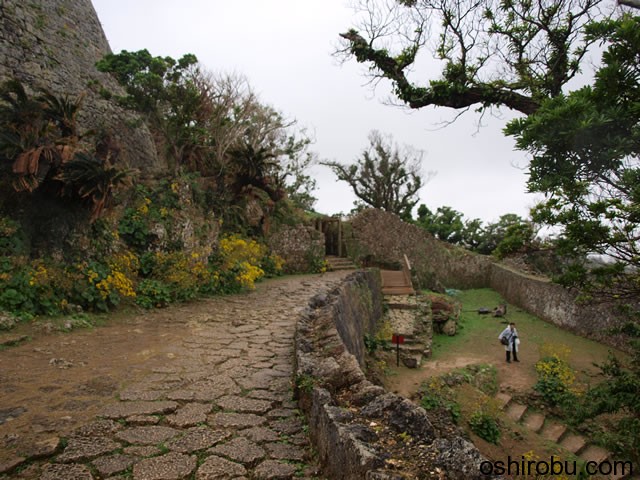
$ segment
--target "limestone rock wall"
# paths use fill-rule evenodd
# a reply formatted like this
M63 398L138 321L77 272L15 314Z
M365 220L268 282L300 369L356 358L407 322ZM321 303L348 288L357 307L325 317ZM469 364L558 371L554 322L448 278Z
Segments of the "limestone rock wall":
M622 326L627 320L611 305L588 305L577 302L577 292L571 291L544 278L536 277L512 270L493 261L491 257L473 253L437 240L429 233L414 225L407 224L394 215L383 211L370 209L362 212L351 220L350 234L346 239L349 255L361 261L368 258L383 263L399 262L404 254L408 256L418 280L417 287L440 290L444 287L457 288L491 288L498 292L505 300L522 308L544 320L581 335L618 348L629 349L624 335L611 334L611 328Z
M440 437L424 409L401 397L372 384L367 380L358 361L359 349L351 346L363 343L363 334L377 319L378 312L370 300L380 296L376 270L354 272L342 284L328 295L320 294L312 299L298 321L295 334L296 390L299 405L307 418L311 438L317 451L326 476L333 479L363 479L396 480L404 478L415 478L418 474L438 468L446 472L446 478L454 480L490 478L480 472L480 463L485 460L474 445L459 436ZM402 436L410 435L417 455L407 458L406 451L392 451L392 445L403 445ZM352 322L358 323L359 327L347 326ZM363 314L369 318L357 320ZM362 293L370 288L370 294Z
M319 270L324 260L325 247L324 242L325 242L324 235L314 228L302 225L292 226L284 225L270 236L268 241L269 245L273 252L282 257L285 261L284 269L285 273L302 273Z
M158 157L150 132L135 116L101 97L98 91L98 82L113 92L121 91L115 81L108 75L97 71L94 64L111 50L94 9L90 0L3 0L0 4L0 82L15 77L32 90L43 87L58 95L68 94L73 98L82 93L86 94L78 119L81 132L91 129L108 131L120 146L119 161L140 170L143 176L150 176L165 169L166 165Z
M439 241L430 234L419 227L404 222L394 214L369 208L360 213L350 221L350 227L345 234L348 255L358 261L368 261L387 263L401 261L405 253L409 259L414 273L417 278L419 288L439 289L443 286L454 288L479 288L487 285L492 261L489 258L471 253L461 248L457 248Z
M582 336L596 340L608 345L623 349L628 347L625 336L621 334L613 334L611 330L624 324L626 320L618 314L615 306L606 304L588 305L576 301L576 293L546 279L527 275L498 264L492 264L489 286L500 294L504 299L549 322Z

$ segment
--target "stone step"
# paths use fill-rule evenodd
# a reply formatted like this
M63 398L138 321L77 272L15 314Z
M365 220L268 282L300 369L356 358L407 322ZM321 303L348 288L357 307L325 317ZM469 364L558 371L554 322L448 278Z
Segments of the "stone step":
M631 473L633 473L629 467L625 467L622 463L618 464L612 464L612 468L615 470L607 477L612 480L636 480L640 478L640 476L635 475L631 478Z
M353 270L357 269L357 267L353 265L349 266L329 266L328 270L333 271Z
M417 368L421 365L422 359L422 354L401 354L401 360L404 365L408 368Z
M568 434L560 441L560 446L574 454L578 454L579 452L583 450L586 445L586 440L581 435L573 434Z
M545 415L537 412L530 412L525 416L523 423L528 429L536 433L540 432L545 422Z
M324 257L328 265L328 269L333 271L344 270L350 270L358 268L349 258L331 256Z
M425 349L425 345L420 343L409 344L409 345L405 343L400 345L400 351L405 353L408 354L420 354L420 356ZM394 346L395 348L395 344L393 344Z
M507 416L515 422L519 422L522 418L527 410L527 406L519 403L512 402L507 406L505 411Z
M543 437L555 443L558 443L566 432L567 428L565 425L549 421L545 423L545 424L540 433Z
M354 265L352 261L348 259L333 259L329 260L326 260L329 265Z
M386 305L387 305L389 309L398 310L416 310L418 309L418 305L414 303L393 303L387 302ZM411 297L406 297L409 298Z
M585 461L592 461L598 463L598 464L608 459L610 455L608 451L598 446L594 445L588 445L578 456Z
M502 392L498 392L495 396L495 398L499 405L501 409L505 409L509 404L512 398L509 394Z

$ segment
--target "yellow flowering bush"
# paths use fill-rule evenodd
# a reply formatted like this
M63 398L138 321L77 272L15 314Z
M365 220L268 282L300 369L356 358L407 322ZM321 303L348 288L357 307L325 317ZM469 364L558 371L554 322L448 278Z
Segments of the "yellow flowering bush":
M84 277L84 283L77 286L74 301L86 308L105 311L114 306L119 304L122 298L136 298L135 287L139 265L139 258L132 252L126 250L110 257L104 262L93 261L81 263L75 267Z
M242 262L237 265L236 281L240 284L241 287L250 289L255 288L255 282L264 276L264 271L260 268L247 262Z
M255 282L267 275L271 276L281 274L284 263L283 259L276 255L268 255L267 247L253 240L243 238L238 235L230 235L220 239L217 263L213 262L213 266L218 268L223 279L221 287L226 291L231 291L241 288L251 289L255 287Z
M195 297L198 293L214 293L218 289L211 286L219 281L219 276L208 268L208 256L206 251L202 250L189 253L183 251L165 252L149 252L144 255L141 260L143 274L146 278L139 284L137 303L146 308L159 305L163 306L172 301L180 301Z
M231 235L220 239L219 249L224 260L223 269L228 270L232 268L239 263L246 262L257 266L266 253L266 247L258 243L254 240L247 240L237 235Z
M479 403L478 403L468 422L470 427L473 432L481 438L491 443L497 444L501 436L498 420L500 414L497 405L493 399L487 399Z
M63 312L62 300L68 298L77 282L77 278L73 271L59 265L41 260L30 260L23 256L2 256L0 260L0 310L10 312L19 317L30 318L35 315L56 315Z
M182 300L193 297L198 293L200 285L208 280L209 273L203 260L198 253L190 254L180 251L167 253L165 252L156 252L157 266L154 277L159 280L171 286L173 290L173 295L176 300Z
M567 359L570 353L570 349L563 345L552 345L546 344L541 347L542 358L536 363L535 367L538 378L537 382L534 386L534 389L541 393L546 401L553 405L561 404L569 400L579 392L574 387L575 377L575 373L568 363Z

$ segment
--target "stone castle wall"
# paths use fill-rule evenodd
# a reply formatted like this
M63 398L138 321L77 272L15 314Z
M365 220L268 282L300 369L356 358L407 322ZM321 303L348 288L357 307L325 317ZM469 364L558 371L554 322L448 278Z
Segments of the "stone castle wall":
M404 222L396 215L379 210L368 209L359 213L349 222L350 226L345 234L345 241L349 256L360 262L387 263L400 262L406 253L412 267L413 273L417 278L418 288L424 288L440 290L442 286L453 288L481 288L488 284L492 262L490 258L474 254L463 249L454 247L436 239L422 228Z
M122 92L110 75L96 71L95 63L111 51L94 8L90 0L3 0L0 7L0 83L12 78L17 78L32 92L39 88L45 88L57 95L68 94L72 99L81 94L86 94L79 116L80 133L90 129L108 131L120 146L120 152L118 161L140 170L143 176L150 176L166 168L158 156L149 130L143 124L132 129L133 124L141 124L135 116L100 96L98 83L111 91Z
M351 220L350 234L346 240L350 256L359 262L371 259L375 262L388 263L399 262L404 254L408 255L420 288L441 290L445 287L461 289L472 288L492 288L508 301L548 322L578 334L618 348L626 349L627 345L623 335L613 335L610 329L621 326L627 321L610 305L588 305L577 302L577 292L571 291L544 278L531 276L515 271L495 262L492 257L476 254L440 241L419 227L403 222L398 216L378 210L370 209L362 212Z
M269 236L268 243L273 252L281 257L285 260L284 272L289 274L302 273L312 271L324 261L325 245L325 239L323 234L314 228L302 225L292 226L284 225Z
M365 333L375 333L374 326L382 314L379 275L376 270L355 272L345 279L340 286L328 294L320 294L313 298L298 320L295 333L296 391L298 402L308 421L310 435L327 477L338 480L365 479L396 479L409 477L400 474L396 467L389 467L389 442L402 444L402 436L410 435L414 444L422 446L425 458L430 458L430 468L441 468L451 480L477 480L490 478L481 474L479 466L485 460L475 446L458 435L441 436L431 423L428 413L421 407L368 381L362 371L363 339Z

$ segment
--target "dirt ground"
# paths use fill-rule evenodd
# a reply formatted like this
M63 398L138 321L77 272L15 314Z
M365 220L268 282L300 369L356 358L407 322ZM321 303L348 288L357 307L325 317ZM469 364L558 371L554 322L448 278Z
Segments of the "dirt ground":
M198 301L188 307L176 306L152 312L137 310L110 316L107 325L64 333L60 332L47 333L37 324L27 324L2 335L0 339L25 335L30 337L18 345L0 350L0 453L0 465L11 450L20 450L50 437L54 434L63 436L94 418L102 405L122 387L134 382L172 356L172 345L177 345L190 331L189 323L198 312Z

